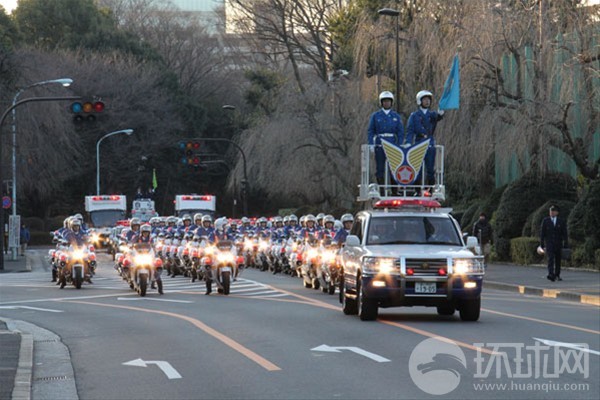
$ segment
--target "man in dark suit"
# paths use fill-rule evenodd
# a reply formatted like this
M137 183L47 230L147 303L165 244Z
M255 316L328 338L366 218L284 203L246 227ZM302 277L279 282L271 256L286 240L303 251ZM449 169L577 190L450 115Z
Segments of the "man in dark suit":
M558 216L559 210L558 206L552 205L549 210L549 216L544 218L541 225L540 240L540 245L544 250L548 258L548 274L547 279L553 281L557 280L562 281L560 276L561 264L561 249L568 247L568 242L566 222Z

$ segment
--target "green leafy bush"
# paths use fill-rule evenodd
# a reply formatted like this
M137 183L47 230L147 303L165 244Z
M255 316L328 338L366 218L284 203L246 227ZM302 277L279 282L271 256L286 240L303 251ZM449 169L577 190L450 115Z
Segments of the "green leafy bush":
M539 240L531 237L519 237L510 240L510 254L512 261L518 264L527 265L539 263L543 261L543 257L537 254L537 248L539 245Z
M44 222L41 218L33 217L26 217L21 220L28 228L31 231L40 231L44 230Z
M551 198L557 201L565 200L577 202L576 181L568 175L560 173L550 173L542 177L530 172L508 186L502 195L499 205L494 217L494 233L496 250L500 261L509 259L511 247L510 239L520 236L529 215Z
M469 206L465 211L462 216L460 222L462 229L471 233L473 224L478 217L477 212L481 207L480 201L477 201Z

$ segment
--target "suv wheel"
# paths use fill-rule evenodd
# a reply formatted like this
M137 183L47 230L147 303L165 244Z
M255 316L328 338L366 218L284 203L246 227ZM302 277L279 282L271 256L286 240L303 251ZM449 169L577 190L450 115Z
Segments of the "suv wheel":
M369 321L376 320L378 315L378 304L376 300L365 298L365 297L360 284L357 287L357 296L356 300L358 308L358 315L362 321ZM360 283L360 277L359 279L357 283Z
M353 299L347 297L347 291L343 282L340 288L340 294L342 306L343 313L346 315L355 315L358 313L357 300Z
M463 300L460 309L460 318L464 321L478 321L480 314L480 309L481 301L480 297L475 299Z

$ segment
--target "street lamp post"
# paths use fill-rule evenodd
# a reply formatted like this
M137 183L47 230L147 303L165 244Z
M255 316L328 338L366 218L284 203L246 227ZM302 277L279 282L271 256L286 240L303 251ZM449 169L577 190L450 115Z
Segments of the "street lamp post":
M109 133L100 138L97 142L96 149L97 166L96 187L96 195L100 195L100 143L108 137L118 134L127 134L128 136L133 133L133 129L123 129L125 130L120 130Z
M32 102L52 101L71 100L79 100L82 98L79 96L69 96L65 97L40 97L28 98L17 102L7 109L4 113L0 119L0 130L9 112L13 110L17 107L25 103ZM0 210L0 270L2 270L4 266L4 235L5 231L4 216L4 210ZM2 162L0 162L0 182L3 182L3 173ZM2 141L0 136L0 156L2 153Z
M12 112L12 211L11 213L14 219L17 214L17 208L16 163L16 107L12 107ZM69 78L63 78L59 79L49 80L42 81L32 84L20 89L15 95L13 99L12 105L15 106L21 93L27 89L34 87L52 84L59 84L65 87L70 86L73 80ZM13 261L17 259L18 247L13 247L11 252Z
M242 148L236 143L230 140L226 139L220 139L223 141L227 141L234 145L241 154L243 159L243 171L244 177L241 183L241 189L243 208L243 212L246 217L248 215L247 198L247 186L248 182L247 177L247 172L246 157L244 152ZM221 107L225 110L235 111L236 107L232 105L226 104Z
M396 92L395 94L396 98L396 111L400 114L400 103L399 99L400 95L400 75L399 52L399 18L400 12L397 10L389 8L384 8L377 11L379 15L396 16L396 25L395 48L395 62L396 78L395 76Z

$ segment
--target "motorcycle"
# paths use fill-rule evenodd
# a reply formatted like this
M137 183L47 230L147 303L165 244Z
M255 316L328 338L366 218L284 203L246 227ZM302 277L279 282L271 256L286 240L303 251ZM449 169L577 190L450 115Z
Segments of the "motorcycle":
M163 285L161 277L163 263L161 259L155 257L153 246L149 243L138 243L133 245L130 257L129 279L130 287L136 291L142 297L146 295L149 283L151 283L151 287L157 286L158 294L163 294Z
M243 257L237 257L236 248L233 242L228 240L219 241L215 246L215 252L211 255L206 255L203 259L202 263L205 267L206 271L206 278L217 283L218 288L218 292L227 295L230 293L230 289L232 277L236 276L237 265L242 262Z
M89 260L89 249L86 247L81 247L69 246L68 250L60 252L58 277L60 285L60 289L63 289L67 283L72 284L78 289L81 289L84 280L90 281Z
M300 276L303 278L304 288L313 288L317 291L320 286L320 282L317 276L317 270L320 259L320 254L318 244L318 239L311 237L306 239L302 255L302 263L300 269Z
M321 255L317 270L317 275L322 291L331 295L335 294L335 289L339 286L340 278L339 270L340 270L337 258L338 247L331 244L330 239L329 242L324 243L323 249L321 251Z

